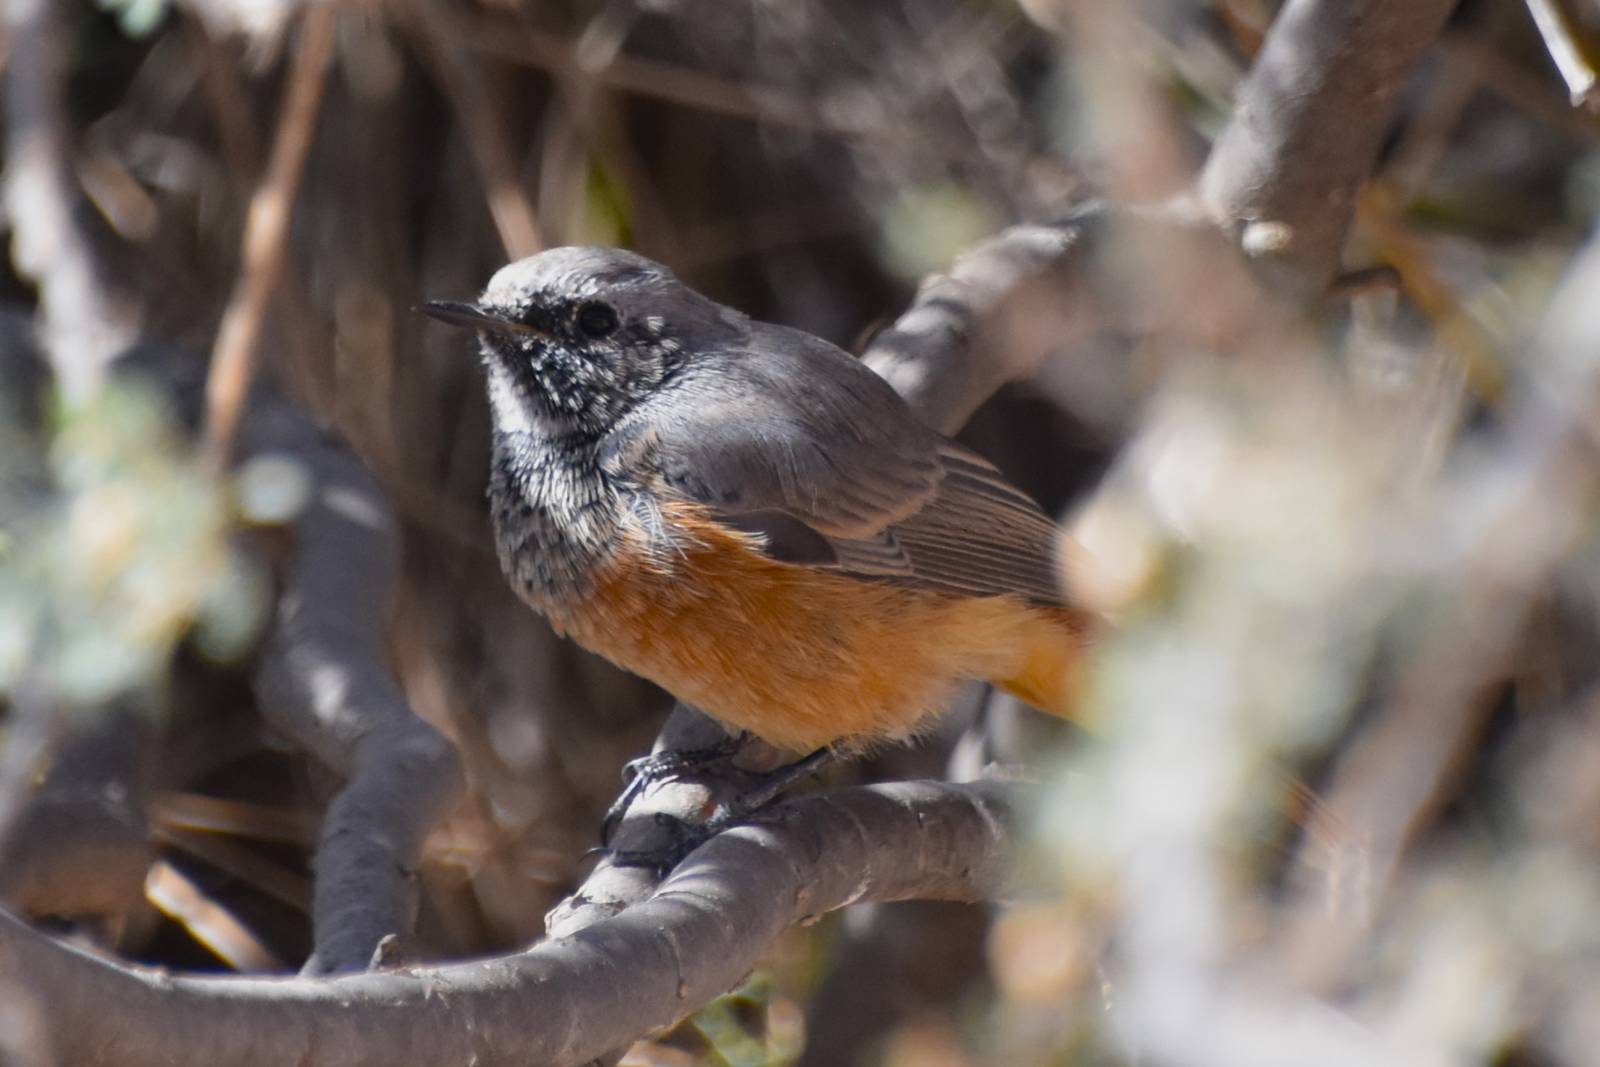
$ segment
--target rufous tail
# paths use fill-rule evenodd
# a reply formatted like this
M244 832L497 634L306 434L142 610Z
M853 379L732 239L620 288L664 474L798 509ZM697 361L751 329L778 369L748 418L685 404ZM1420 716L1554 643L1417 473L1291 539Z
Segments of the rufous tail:
M1003 678L991 679L994 685L1039 710L1062 717L1076 717L1079 698L1079 665L1084 635L1084 622L1064 612L1039 613L1037 624L1030 626L1025 633L1023 650L1015 673Z

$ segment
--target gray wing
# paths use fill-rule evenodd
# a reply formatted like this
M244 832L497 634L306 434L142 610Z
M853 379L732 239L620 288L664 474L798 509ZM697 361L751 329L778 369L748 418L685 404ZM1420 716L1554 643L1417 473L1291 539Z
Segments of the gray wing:
M1061 532L1055 522L986 460L948 440L939 450L944 477L932 500L916 513L885 531L902 549L918 578L930 585L969 595L1013 594L1044 603L1065 603L1058 563Z
M834 569L856 577L899 581L964 596L1014 595L1057 604L1063 594L1056 574L1057 528L1035 503L981 458L921 424L885 381L846 354L813 337L773 326L767 329L760 357L728 357L723 365L661 393L622 425L608 442L601 461L613 470L651 468L667 489L711 508L722 522L763 537L769 554L782 561Z

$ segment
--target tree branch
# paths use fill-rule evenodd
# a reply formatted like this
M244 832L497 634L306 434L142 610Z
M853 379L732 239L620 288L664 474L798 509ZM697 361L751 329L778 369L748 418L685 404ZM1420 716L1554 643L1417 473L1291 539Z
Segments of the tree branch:
M43 346L66 400L78 404L99 385L110 357L127 345L133 330L103 284L88 242L75 217L77 184L69 164L70 147L65 102L65 49L60 6L47 0L15 0L0 11L0 27L10 44L4 80L5 154L4 208L12 230L12 259L20 275L38 284Z
M24 914L105 920L114 928L143 900L145 876L153 857L146 812L151 746L147 721L134 709L112 705L68 729L37 789L21 809L0 850L0 900Z
M1370 174L1399 93L1419 57L1438 36L1456 0L1288 0L1273 23L1263 47L1237 97L1233 117L1215 143L1199 180L1199 196L1211 219L1235 236L1246 255L1263 267L1268 281L1290 293L1308 297L1321 293L1336 274L1357 191Z
M737 985L777 934L794 923L845 905L874 900L987 898L1002 887L1016 785L990 782L961 786L913 782L848 790L786 804L758 822L729 830L698 849L648 901L574 935L496 960L348 976L332 980L184 977L116 964L51 940L0 913L0 987L26 992L51 1041L55 1061L82 1065L297 1064L306 1067L392 1062L573 1065L689 1014L713 997Z
M349 779L326 812L317 856L313 917L315 948L306 970L325 974L366 968L380 940L391 933L405 937L411 930L411 875L429 829L464 787L458 757L451 743L412 711L385 662L383 636L397 555L395 524L380 490L356 458L330 443L306 438L314 433L308 425L289 423L291 452L312 477L312 500L296 524L297 543L272 631L257 671L256 690L264 716Z
M1034 376L1046 359L1064 349L1081 330L1070 313L1077 273L1072 272L1086 228L1098 218L1099 209L1089 209L1055 225L1019 225L982 242L963 254L946 274L934 275L924 282L909 308L868 346L862 360L896 389L925 422L949 434L957 431L1002 385ZM1009 328L1025 322L1026 332Z

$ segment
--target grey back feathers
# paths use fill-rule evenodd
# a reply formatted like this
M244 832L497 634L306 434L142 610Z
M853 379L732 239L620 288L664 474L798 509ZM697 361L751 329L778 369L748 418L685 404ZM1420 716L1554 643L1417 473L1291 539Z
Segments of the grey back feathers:
M570 407L594 447L595 469L622 492L670 494L706 506L720 522L761 535L774 558L872 580L885 580L966 596L1013 595L1044 603L1063 603L1056 565L1058 529L1036 504L984 460L922 424L887 383L838 348L810 334L749 319L682 286L664 266L616 249L561 248L507 266L494 277L478 305L491 315L535 327L538 341L506 346L485 335L486 358L529 361L516 373L557 374L562 388L612 393ZM617 320L603 337L584 332L581 315L603 321L598 303Z

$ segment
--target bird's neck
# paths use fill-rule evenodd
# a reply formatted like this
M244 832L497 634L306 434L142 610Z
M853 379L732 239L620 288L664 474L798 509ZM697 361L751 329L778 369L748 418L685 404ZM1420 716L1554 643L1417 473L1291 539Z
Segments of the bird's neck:
M623 505L620 492L598 467L598 438L576 433L556 434L534 427L508 428L496 426L493 445L493 462L488 490L502 569L520 595L537 609L555 615L592 594L596 572L604 568L616 550Z

